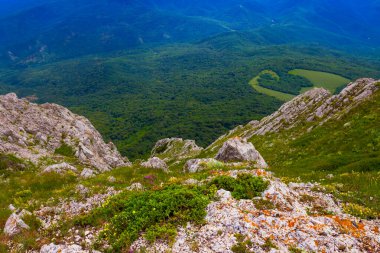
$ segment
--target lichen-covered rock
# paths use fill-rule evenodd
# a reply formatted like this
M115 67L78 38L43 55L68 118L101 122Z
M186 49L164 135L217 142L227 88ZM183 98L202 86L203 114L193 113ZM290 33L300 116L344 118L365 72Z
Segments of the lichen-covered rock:
M22 220L26 215L31 215L31 213L25 210L21 210L23 211L11 213L11 215L6 222L4 229L4 234L8 235L9 236L13 236L19 234L23 229L27 230L31 228Z
M164 161L157 157L151 157L153 158L149 158L146 162L141 163L141 166L145 168L156 169L163 170L164 172L168 172L168 166Z
M96 176L96 174L92 169L86 168L84 169L83 170L80 175L81 177L86 179L91 178Z
M271 132L276 132L282 129L289 129L298 125L306 120L309 121L322 121L322 123L332 118L338 118L345 114L355 107L378 90L380 88L375 84L378 82L373 79L363 78L351 83L337 95L332 95L326 90L322 88L316 88L306 92L298 96L292 100L286 103L277 111L271 115L261 120L259 124L255 124L252 130L245 137L249 138L253 135L262 135Z
M20 99L13 93L0 96L0 152L14 154L21 158L29 160L37 164L41 158L53 155L55 150L60 147L64 143L74 149L76 155L82 163L87 164L101 171L107 171L113 168L117 167L130 165L127 159L123 158L112 143L106 144L99 133L90 122L86 118L76 115L64 107L54 104L44 104L40 105L32 103L24 99Z
M47 167L43 170L43 173L49 173L54 172L59 174L63 174L68 172L69 171L75 172L75 173L79 170L73 166L69 164L64 162L64 163L57 164L51 165Z
M216 160L212 158L206 158L202 159L194 159L188 160L185 164L183 169L185 173L195 173L206 169L212 165L212 164L216 164L221 163Z
M75 244L69 245L57 245L53 243L49 244L43 245L40 251L40 253L91 253L89 252L96 253L100 251L93 250L91 251L87 250L83 250L81 246Z
M257 176L263 176L269 183L269 187L261 196L252 200L237 200L233 198L231 192L221 189L216 194L218 200L210 203L206 209L207 213L204 224L200 226L190 223L180 228L174 242L170 244L160 241L149 243L142 235L130 248L137 253L141 248L148 252L171 252L175 253L212 252L233 252L232 248L238 243L237 234L246 241L250 241L247 251L260 253L269 252L292 252L291 248L307 252L324 252L328 253L341 252L380 252L380 223L376 220L369 221L359 219L343 213L342 209L332 195L321 192L317 192L313 190L319 184L307 183L293 183L286 185L266 170L253 170L220 172L221 175L228 175L234 177L242 173L247 173ZM269 250L264 246L269 238L276 249ZM271 204L267 206L259 205L260 201Z
M233 138L225 142L222 147L217 154L215 158L217 160L225 162L239 162L244 161L251 162L255 162L258 168L267 168L268 166L263 158L260 154L255 148L252 143L248 142L244 139L237 138Z
M180 138L167 138L158 141L155 145L152 151L152 157L158 157L162 159L167 162L175 160L181 160L198 155L204 148L197 146L194 140L184 140Z
M126 189L130 191L141 191L145 190L145 188L142 184L137 182L138 183L134 183L132 184L128 187Z

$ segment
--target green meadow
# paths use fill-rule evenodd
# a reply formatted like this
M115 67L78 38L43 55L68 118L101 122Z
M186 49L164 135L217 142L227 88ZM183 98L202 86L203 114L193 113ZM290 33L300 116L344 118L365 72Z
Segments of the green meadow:
M252 79L249 83L256 91L276 98L280 100L285 102L290 100L296 96L293 95L263 87L259 85L259 80L262 75L266 74L270 75L279 82L280 78L277 73L271 70L262 70L257 76Z
M322 87L327 89L331 92L334 93L337 89L338 88L349 83L351 81L350 80L342 76L326 72L308 70L304 69L296 69L289 71L289 74L296 75L304 77L310 81L312 84L313 82L314 87ZM312 89L309 87L304 87L306 88L302 88L300 93L302 93L306 91Z

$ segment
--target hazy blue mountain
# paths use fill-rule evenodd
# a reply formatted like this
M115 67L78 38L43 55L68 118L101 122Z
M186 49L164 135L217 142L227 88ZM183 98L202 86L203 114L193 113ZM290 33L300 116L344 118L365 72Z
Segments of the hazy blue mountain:
M380 43L380 2L375 0L361 1L329 1L325 0L311 1L278 0L272 1L254 0L196 1L150 0L145 1L127 0L101 0L97 1L81 0L32 1L25 0L14 3L2 0L0 4L0 35L0 47L2 58L24 63L44 62L55 59L73 57L89 54L107 52L156 43L191 42L198 41L222 33L237 31L251 32L255 38L253 42L265 44L304 43L315 43L336 48L343 47L368 48L377 47Z

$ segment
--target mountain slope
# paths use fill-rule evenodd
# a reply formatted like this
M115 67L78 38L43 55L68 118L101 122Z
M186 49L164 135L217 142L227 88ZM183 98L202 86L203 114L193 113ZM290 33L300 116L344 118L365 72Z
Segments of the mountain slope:
M267 160L271 168L278 176L287 177L291 180L297 180L316 181L329 186L331 191L347 201L355 201L378 210L380 198L377 193L380 186L377 182L380 163L379 123L379 81L364 79L353 83L339 94L332 97L326 90L320 89L312 90L283 105L277 112L259 121L254 121L247 125L239 127L222 137L207 148L202 156L208 156L213 155L225 140L237 136L249 139Z
M380 191L379 179L380 139L379 126L380 81L366 78L355 81L335 96L323 89L311 90L285 104L276 112L260 121L253 121L247 125L236 128L202 151L191 141L167 139L157 144L151 156L164 155L169 167L158 158L154 159L165 165L162 169L146 166L147 162L135 161L132 166L115 169L97 175L84 173L79 176L72 169L71 164L82 167L75 159L69 157L63 158L68 164L45 168L44 166L61 155L49 153L40 164L32 164L12 154L12 150L0 154L0 164L4 179L0 181L0 186L5 190L0 192L1 205L0 222L5 228L0 237L7 245L0 245L0 250L4 252L17 249L22 251L35 250L45 253L61 251L80 252L90 252L94 247L102 252L122 252L127 250L153 252L205 252L209 251L234 252L266 252L274 248L288 253L303 250L316 252L359 251L376 252L380 250L379 231L379 211ZM51 105L38 106L23 100L18 100L11 94L2 98L7 109L13 100L17 108L4 111L7 120L3 130L16 129L31 117L31 113L21 114L22 106L41 110ZM17 145L9 139L1 138L2 145ZM257 169L258 163L266 165L263 156L269 165L268 169ZM64 114L69 112L58 106L52 107ZM36 121L41 131L46 123ZM243 138L248 138L256 147L246 142ZM15 116L20 120L8 121Z

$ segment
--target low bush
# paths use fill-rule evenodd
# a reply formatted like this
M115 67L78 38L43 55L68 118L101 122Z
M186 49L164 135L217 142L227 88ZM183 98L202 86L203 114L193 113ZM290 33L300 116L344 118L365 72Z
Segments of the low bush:
M73 148L69 145L63 142L62 142L61 146L56 149L54 153L57 155L61 155L69 157L73 157L75 154L75 152Z
M103 217L103 221L108 222L100 236L112 245L112 252L119 252L127 248L144 232L147 240L151 242L160 239L170 241L174 240L178 226L186 224L188 222L202 223L206 213L205 209L215 192L205 187L189 187L177 185L171 185L159 190L154 190L143 192L132 192L121 194L111 199L103 206L82 219L76 222L81 225L92 224L101 222L99 217ZM92 217L98 217L95 221Z
M263 180L262 178L247 174L240 174L236 179L232 177L226 176L220 176L213 179L210 183L210 185L215 185L219 189L223 189L231 192L233 197L237 199L251 199L258 196L267 188L269 183Z

